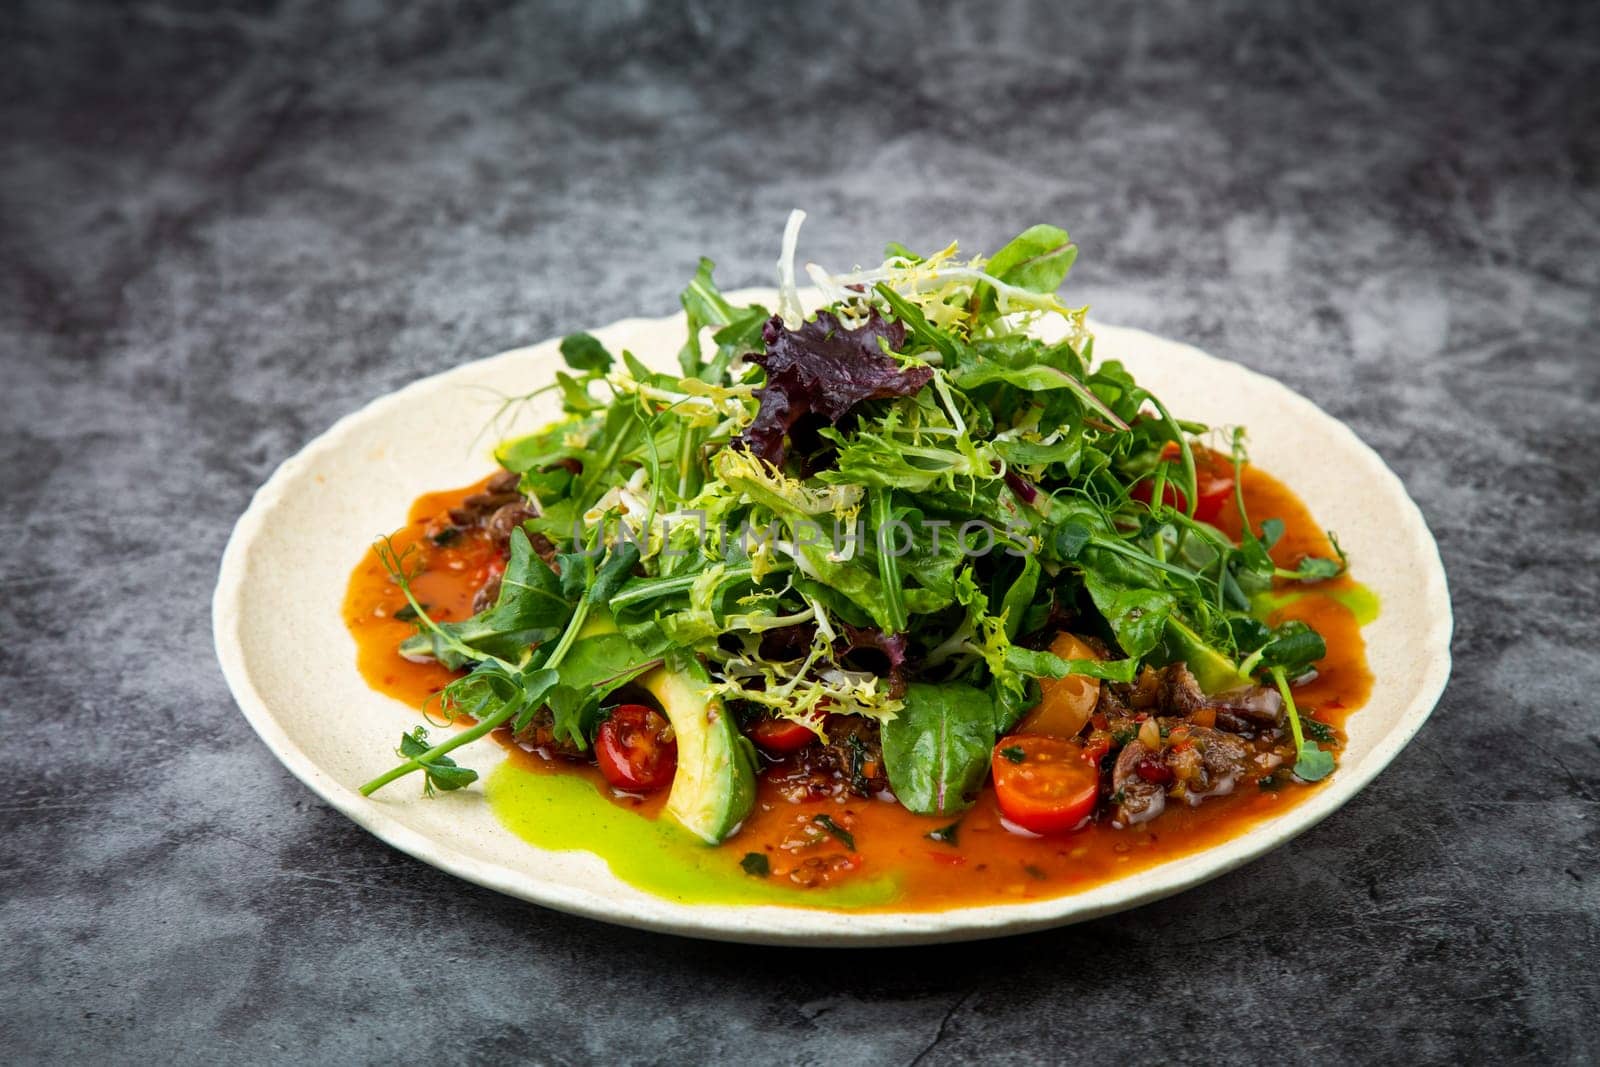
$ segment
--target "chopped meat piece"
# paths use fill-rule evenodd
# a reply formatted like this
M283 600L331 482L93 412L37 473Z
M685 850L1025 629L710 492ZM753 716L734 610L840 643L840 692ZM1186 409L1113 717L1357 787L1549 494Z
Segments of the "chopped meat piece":
M825 727L829 742L821 750L830 756L838 774L848 783L849 792L867 796L883 791L888 785L882 752L881 729L875 720L853 715L829 717Z
M793 787L783 790L786 796L795 801L818 796L838 796L846 793L870 797L887 789L888 783L882 755L881 732L877 721L856 715L835 715L828 718L825 725L828 741L827 745L810 745L793 755L794 770L780 776Z
M517 501L505 504L493 512L484 522L484 528L493 542L498 546L504 547L510 540L512 532L525 521L536 517L538 512L525 501L518 497Z
M1205 705L1206 699L1197 681L1185 663L1180 661L1169 665L1161 670L1161 706L1168 715L1186 717Z
M558 554L557 547L543 534L535 532L529 535L530 543L535 553L553 570L559 573L559 568L556 563L556 558Z
M1252 753L1241 739L1221 730L1190 726L1185 731L1185 743L1167 754L1167 763L1174 773L1174 777L1184 785L1186 798L1191 805L1197 805L1206 797L1224 795L1230 792L1250 767Z
M1135 710L1148 710L1159 705L1164 693L1163 676L1153 668L1147 666L1142 669L1136 684L1127 688L1125 699L1127 705Z
M503 493L517 491L522 476L516 471L501 471L489 479L486 485L486 491L490 493Z
M459 506L449 509L448 513L452 524L461 527L471 527L481 522L501 508L511 504L527 502L518 489L519 477L511 472L503 472L491 478L483 492L471 494L464 498Z
M1126 699L1130 687L1119 683L1103 683L1100 688L1100 693L1097 699L1096 713L1105 716L1113 731L1117 729L1115 724L1121 720L1132 720L1133 712Z
M513 490L500 492L487 492L471 495L465 498L463 502L464 506L475 508L483 514L488 514L507 504L520 502L525 500L520 492Z
M575 761L588 761L589 753L579 748L567 739L557 739L553 731L553 715L548 707L541 707L527 725L512 736L515 743L528 750L535 751L546 759L557 758Z
M486 610L497 602L501 590L502 580L498 574L490 577L474 596L471 609L473 614L476 615Z
M1126 745L1117 758L1112 774L1113 824L1121 829L1157 818L1165 807L1165 788L1160 784L1148 780L1138 773L1140 764L1151 758L1154 754L1136 739Z
M1124 713L1153 710L1161 714L1185 717L1205 704L1206 699L1193 674L1184 663L1179 662L1160 669L1144 667L1135 683L1104 683L1101 688L1101 711L1109 716L1114 715L1114 708L1120 705Z
M1208 702L1217 711L1216 726L1234 733L1252 734L1261 729L1274 729L1281 725L1283 714L1283 701L1276 689L1257 686L1246 686L1213 696Z

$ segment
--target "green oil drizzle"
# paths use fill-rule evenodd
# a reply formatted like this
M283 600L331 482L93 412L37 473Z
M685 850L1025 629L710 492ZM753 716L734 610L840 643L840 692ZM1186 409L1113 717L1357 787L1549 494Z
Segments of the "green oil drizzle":
M1288 606L1308 596L1323 596L1340 604L1352 613L1358 625L1365 626L1377 620L1380 613L1380 599L1372 589L1360 583L1352 582L1347 587L1323 590L1313 587L1301 589L1276 590L1259 594L1252 599L1252 612L1263 619L1272 612Z
M508 759L492 772L485 783L487 799L500 822L534 846L555 851L589 851L605 861L615 876L638 888L675 901L700 904L774 904L847 910L891 903L900 891L895 877L856 878L838 887L804 890L775 876L765 879L748 874L739 865L744 852L734 844L710 847L665 818L651 819L613 804L582 776L528 771Z

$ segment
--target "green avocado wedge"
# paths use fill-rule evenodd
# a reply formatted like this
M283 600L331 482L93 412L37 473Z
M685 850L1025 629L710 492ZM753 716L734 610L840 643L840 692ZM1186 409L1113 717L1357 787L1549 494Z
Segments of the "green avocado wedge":
M677 741L678 765L666 806L667 814L698 837L711 844L719 844L737 830L753 807L756 793L756 758L752 744L740 733L720 698L710 694L710 678L698 660L686 655L647 674L637 682L657 699L671 724Z
M1162 638L1150 655L1150 662L1160 665L1181 661L1185 662L1203 691L1210 696L1249 684L1250 679L1240 674L1236 663L1223 653L1207 644L1191 629L1179 620L1169 617L1165 623Z

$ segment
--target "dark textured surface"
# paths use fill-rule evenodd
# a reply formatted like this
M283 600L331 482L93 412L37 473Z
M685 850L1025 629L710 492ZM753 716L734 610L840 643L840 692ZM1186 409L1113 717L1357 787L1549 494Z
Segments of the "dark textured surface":
M1600 585L1597 297L1600 292L1600 12L1593 4L1206 7L874 5L788 12L608 3L512 10L492 1L387 14L382 3L109 6L38 0L0 29L0 492L0 696L9 773L0 812L0 1059L17 1060L605 1061L962 1062L969 1060L1580 1060L1600 1055L1600 865L1596 861ZM1390 770L1340 813L1287 848L1196 891L1104 921L1001 943L873 953L778 952L682 941L570 919L460 883L382 845L322 805L278 765L235 710L209 649L209 592L229 526L271 469L348 409L439 367L626 315L667 313L698 252L715 255L727 284L767 283L784 213L809 208L804 254L832 264L871 259L886 237L983 247L1039 218L1065 223L1083 247L1072 290L1102 317L1185 339L1279 377L1352 424L1401 474L1438 535L1455 597L1457 670L1437 714Z

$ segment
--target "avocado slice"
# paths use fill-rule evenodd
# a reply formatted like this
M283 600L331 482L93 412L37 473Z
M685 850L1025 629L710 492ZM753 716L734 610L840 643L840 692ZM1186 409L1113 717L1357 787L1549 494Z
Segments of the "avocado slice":
M1249 683L1250 679L1241 675L1235 662L1227 656L1207 644L1188 626L1170 615L1165 624L1162 640L1150 654L1151 661L1160 665L1181 661L1185 662L1203 691L1208 695L1224 692Z
M667 813L695 835L712 844L720 843L738 829L754 805L756 789L756 759L753 747L738 729L720 699L709 694L710 680L705 668L691 655L683 655L637 680L658 700L673 728L678 748L678 765L666 806Z

